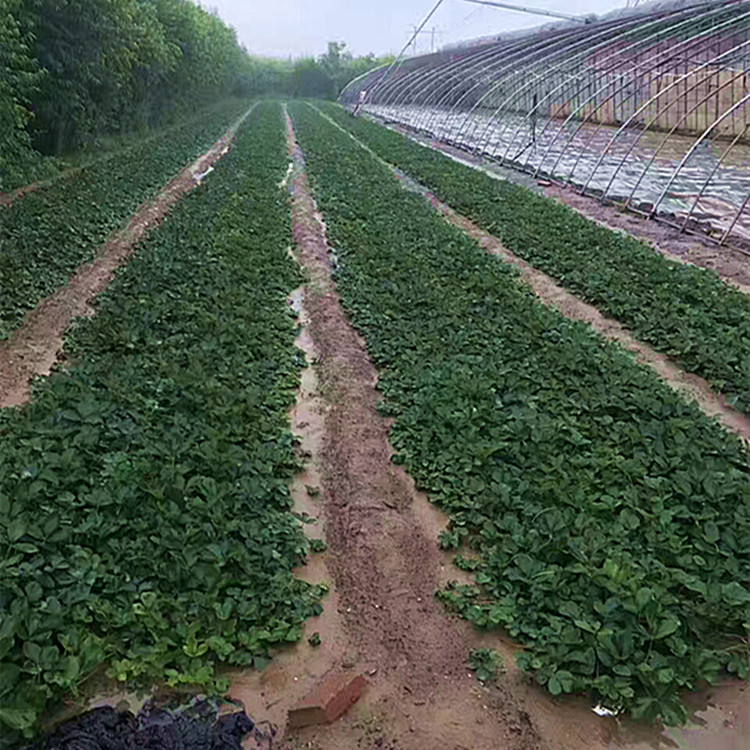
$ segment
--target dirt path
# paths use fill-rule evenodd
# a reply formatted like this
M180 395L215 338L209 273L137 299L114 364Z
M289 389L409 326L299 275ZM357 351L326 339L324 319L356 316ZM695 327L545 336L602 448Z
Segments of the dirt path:
M516 266L522 277L530 286L533 292L546 304L557 309L561 314L570 319L585 322L605 337L618 342L621 346L634 354L640 363L648 365L675 390L696 403L708 416L717 418L727 428L745 441L750 442L750 418L729 405L724 396L713 391L706 380L695 374L687 372L672 360L639 340L624 326L566 290L551 278L505 248L497 238L483 230L469 219L457 213L422 186L397 168L382 159L358 139L324 113L317 110L326 120L350 137L393 171L394 175L403 182L406 188L422 194L448 221L467 233L487 251Z
M54 178L46 180L41 180L15 189L9 192L0 193L0 208L12 206L13 202L50 184L55 179L64 179L79 171L81 168L72 168L62 172Z
M316 211L304 173L302 153L295 147L293 222L300 260L309 277L303 303L306 319L303 348L316 363L319 406L304 410L304 424L318 424L315 455L323 488L322 510L328 545L324 567L334 583L334 601L325 600L322 621L308 624L323 634L323 650L312 654L306 645L276 657L264 676L250 675L246 687L259 686L265 691L260 704L251 689L244 694L258 717L270 709L272 720L283 726L285 711L327 671L347 665L366 675L370 684L359 703L339 722L329 727L305 730L282 738L283 750L349 750L355 748L383 748L471 750L526 748L557 750L603 750L620 746L638 750L691 746L699 750L744 750L746 733L750 728L750 691L744 683L730 682L707 693L689 695L698 724L667 730L594 714L586 698L554 699L514 666L514 655L521 649L497 632L479 633L467 622L454 619L432 598L436 587L463 575L438 548L437 539L447 520L413 484L409 477L390 461L389 421L377 415L377 374L367 356L364 342L349 325L330 277L329 251L322 218ZM507 669L498 686L480 686L466 668L469 648L490 647L503 653Z
M59 358L65 332L74 317L93 315L94 310L90 302L107 287L118 267L124 264L150 229L160 223L183 195L198 185L205 174L229 149L237 129L252 110L251 107L217 142L213 147L174 177L155 199L145 204L133 215L127 227L113 234L98 252L93 262L81 265L65 285L61 286L26 315L24 322L7 340L0 342L0 408L21 405L29 399L31 383L35 377L48 374Z

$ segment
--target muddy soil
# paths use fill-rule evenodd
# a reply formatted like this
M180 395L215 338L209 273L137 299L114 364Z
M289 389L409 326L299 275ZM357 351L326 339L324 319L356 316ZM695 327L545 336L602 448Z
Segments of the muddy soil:
M230 693L264 729L275 730L275 750L589 750L630 749L748 750L750 731L750 689L745 683L731 682L687 697L695 713L688 727L668 730L595 714L585 697L554 698L516 668L513 657L523 648L496 632L479 632L468 622L451 617L434 599L434 591L452 579L468 582L436 542L448 520L390 459L389 422L378 414L377 374L366 353L365 344L348 322L333 283L323 218L316 210L304 172L303 154L296 147L290 127L290 155L293 160L293 221L296 255L309 279L289 300L299 316L300 332L297 342L308 362L290 419L304 471L297 476L291 489L296 511L315 519L305 533L327 541L327 552L315 554L295 573L306 580L330 585L322 615L307 622L305 636L318 632L322 642L317 648L305 641L278 652L266 670L235 671ZM333 725L287 732L286 713L328 673L344 669L363 674L368 683L358 703ZM481 685L468 670L468 651L482 646L500 651L506 667L495 684ZM136 711L144 697L103 690L90 705L127 703Z
M61 356L64 335L74 317L87 317L95 314L91 301L109 285L117 268L125 263L151 228L159 224L184 194L195 187L212 167L229 149L236 132L249 110L212 148L180 172L154 200L141 206L124 229L113 234L98 252L94 260L79 267L65 285L61 286L26 315L24 322L7 340L0 342L0 408L21 405L30 398L31 383L35 377L49 374Z
M323 226L315 211L303 169L302 153L294 149L293 228L300 261L309 278L303 302L314 349L320 393L326 402L321 440L322 506L327 544L326 565L335 588L338 623L325 639L333 642L327 658L332 668L349 668L365 675L369 685L359 703L341 720L330 727L306 729L284 739L284 748L317 747L333 750L360 748L491 748L526 749L546 747L533 728L525 710L503 685L483 689L467 671L468 648L464 625L451 620L432 595L445 579L446 562L437 545L437 534L444 523L400 468L392 464L388 439L389 421L377 414L377 374L366 353L365 344L349 324L330 276L329 254ZM266 678L266 697L270 682L294 682L279 676ZM311 687L315 680L305 673L296 676Z

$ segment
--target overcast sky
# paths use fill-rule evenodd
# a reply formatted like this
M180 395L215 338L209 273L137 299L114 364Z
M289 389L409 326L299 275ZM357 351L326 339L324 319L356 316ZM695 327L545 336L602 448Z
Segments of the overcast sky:
M410 27L419 24L434 4L435 0L203 0L204 7L215 8L223 19L237 30L240 39L251 53L279 57L317 55L324 51L328 41L344 41L355 54L398 52L408 39ZM437 46L508 30L536 26L546 22L543 17L475 5L461 0L446 0L427 26L437 28ZM576 14L596 13L600 14L625 6L627 0L508 0L521 5ZM432 36L424 33L419 40L419 52L429 51Z

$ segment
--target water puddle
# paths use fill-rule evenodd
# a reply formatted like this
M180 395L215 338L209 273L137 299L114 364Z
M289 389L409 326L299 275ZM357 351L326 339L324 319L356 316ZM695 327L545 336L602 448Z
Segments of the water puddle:
M283 179L279 184L279 188L286 189L290 185L290 181L293 175L294 169L294 163L291 161L289 162L287 170Z
M201 184L204 179L214 171L214 166L209 166L205 171L195 174L194 177L196 184Z
M309 692L315 684L342 661L347 646L340 622L338 596L326 563L328 552L310 552L306 564L294 570L295 577L313 584L325 583L329 590L322 601L323 613L305 622L304 635L300 642L274 653L272 662L263 671L249 670L234 673L230 692L231 698L242 701L249 716L263 717L277 727L284 727L288 710ZM305 354L306 366L301 373L297 400L289 415L298 458L303 464L303 470L296 475L290 489L295 513L305 520L304 532L315 543L325 543L324 496L321 471L326 412L328 408L320 393L315 365L317 354L308 326L309 320L305 305L305 289L301 287L290 293L289 304L298 317L299 327L296 345Z

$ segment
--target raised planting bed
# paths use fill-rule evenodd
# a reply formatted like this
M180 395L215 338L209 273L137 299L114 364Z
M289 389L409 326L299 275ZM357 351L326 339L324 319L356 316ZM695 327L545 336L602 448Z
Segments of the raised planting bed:
M354 117L334 104L320 104L323 111L355 135L380 156L429 188L438 198L500 239L510 251L561 282L564 286L630 328L636 337L678 360L687 369L705 378L740 410L750 414L750 298L722 281L714 272L669 260L638 240L600 226L570 208L520 186L491 177L371 121Z
M21 323L26 312L62 284L81 263L91 260L111 232L123 226L142 203L155 197L180 170L211 147L248 108L248 103L231 100L154 137L83 168L72 175L62 177L0 209L0 339L6 338Z

